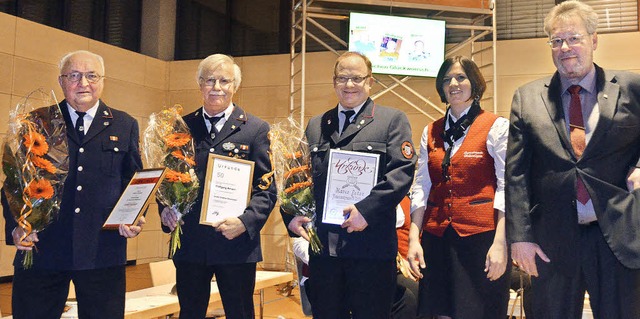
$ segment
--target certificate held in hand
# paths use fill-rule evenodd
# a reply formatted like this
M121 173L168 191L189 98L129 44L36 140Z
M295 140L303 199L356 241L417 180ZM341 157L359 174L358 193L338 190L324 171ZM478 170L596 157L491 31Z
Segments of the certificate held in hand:
M379 155L376 154L346 151L331 149L329 155L329 166L325 194L322 223L340 225L347 219L343 215L343 209L349 205L357 203L369 195L372 189L377 183L377 177L379 161Z
M215 225L227 218L240 216L244 211L248 205L250 198L254 167L254 162L223 156L213 154L209 154L201 214L200 220L200 224Z
M125 189L120 198L102 227L104 229L117 229L121 223L130 226L136 224L138 220L143 214L157 190L164 177L166 168L141 169L136 172Z

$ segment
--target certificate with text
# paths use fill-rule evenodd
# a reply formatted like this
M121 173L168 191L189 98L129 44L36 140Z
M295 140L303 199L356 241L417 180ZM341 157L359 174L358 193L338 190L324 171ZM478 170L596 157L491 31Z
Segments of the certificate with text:
M200 219L200 224L214 225L229 217L236 217L242 214L248 205L250 198L252 186L254 166L254 162L213 154L209 154L201 214Z
M379 161L379 155L377 154L346 151L331 149L329 155L329 164L325 194L322 223L341 225L346 218L343 214L343 210L349 205L357 203L369 195L372 189L377 183L377 177Z
M164 177L166 168L155 168L153 169L144 169L136 172L125 189L109 216L103 225L102 229L117 229L121 223L130 226L135 224L146 209L150 202L153 194L155 194Z

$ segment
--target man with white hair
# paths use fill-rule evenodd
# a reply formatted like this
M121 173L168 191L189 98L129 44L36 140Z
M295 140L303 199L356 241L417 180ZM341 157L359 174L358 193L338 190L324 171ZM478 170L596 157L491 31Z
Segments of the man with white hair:
M199 195L190 211L182 220L181 246L172 258L176 267L176 285L180 306L180 319L200 319L205 317L210 295L210 281L215 274L226 317L232 319L254 319L253 293L255 289L256 263L262 260L260 232L276 202L276 183L261 184L261 178L272 171L268 153L270 145L267 135L269 131L268 123L248 113L232 102L241 82L241 70L232 57L221 54L213 54L200 62L196 78L204 104L183 118L191 132L195 147L196 174L201 182ZM254 162L254 169L249 202L247 206L239 216L227 217L213 225L200 224L200 214L203 203L206 173L209 153ZM178 223L178 214L174 209L160 206L163 230L172 231Z
M49 108L59 107L66 123L69 158L69 170L64 186L58 219L39 233L34 233L23 239L24 231L16 224L4 193L2 195L3 212L6 221L5 230L7 244L14 244L18 250L14 262L14 272L12 297L13 319L59 319L64 309L71 279L75 284L79 318L100 318L111 319L124 317L125 289L126 239L137 236L143 228L144 216L136 226L120 225L118 231L102 230L102 226L134 173L142 167L139 149L139 131L137 121L126 113L109 107L100 99L104 85L104 65L102 57L88 51L74 51L61 58L58 81L66 99L59 103L33 112L48 112ZM25 270L22 265L23 251L34 249L28 242L37 242L38 249L33 251L33 266Z

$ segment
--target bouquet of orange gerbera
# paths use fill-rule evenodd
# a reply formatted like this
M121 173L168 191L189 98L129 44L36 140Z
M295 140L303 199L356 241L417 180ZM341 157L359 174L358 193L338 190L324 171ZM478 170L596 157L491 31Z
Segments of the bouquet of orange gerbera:
M271 158L276 177L277 188L281 190L278 196L281 210L288 214L296 216L307 216L312 221L303 225L309 236L309 242L312 251L317 254L321 251L322 245L318 237L314 224L316 216L315 210L316 206L313 194L313 183L310 171L308 144L302 137L302 128L290 117L287 121L272 125L269 135L271 143Z
M3 187L10 209L18 224L24 231L24 235L20 239L22 245L27 246L35 245L24 240L31 234L42 230L56 218L59 212L64 183L68 173L69 164L65 122L55 97L51 98L40 89L29 94L9 115L9 127L3 149L2 163L3 171L6 177ZM25 269L31 268L33 261L33 250L24 252L23 265ZM37 109L36 105L51 105Z
M188 127L181 116L182 108L179 104L150 115L149 124L144 134L144 153L147 163L151 167L167 167L165 177L156 194L156 198L164 205L173 208L178 214L179 220L175 229L171 232L170 247L170 259L181 246L180 241L182 217L188 212L195 201L199 190L199 182L194 170L195 166L195 154L194 143Z

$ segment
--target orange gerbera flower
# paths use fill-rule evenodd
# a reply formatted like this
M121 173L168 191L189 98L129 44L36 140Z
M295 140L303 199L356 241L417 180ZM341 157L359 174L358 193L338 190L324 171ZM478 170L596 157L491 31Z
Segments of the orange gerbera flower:
M167 135L165 138L165 142L170 148L179 147L186 145L191 139L191 138L190 134L186 133L174 133Z
M312 186L313 185L312 182L308 181L303 182L295 183L293 185L285 189L284 192L287 194L291 194L301 189Z
M30 198L39 199L41 198L48 199L52 198L54 194L54 190L51 184L48 180L44 179L37 179L31 181L27 186L26 193Z
M169 169L168 169L165 175L165 179L170 182L178 182L187 183L191 182L191 176L187 173L182 173Z
M30 156L30 159L33 164L37 167L41 168L52 174L56 173L56 167L48 160L42 157L37 156L33 155L34 156Z
M45 137L41 134L34 131L29 131L28 133L23 135L24 142L23 143L26 148L32 153L36 155L41 156L45 155L48 151L49 146L48 145Z
M192 157L186 157L181 150L176 150L172 152L171 155L178 159L182 160L188 164L188 165L193 166L196 164Z

